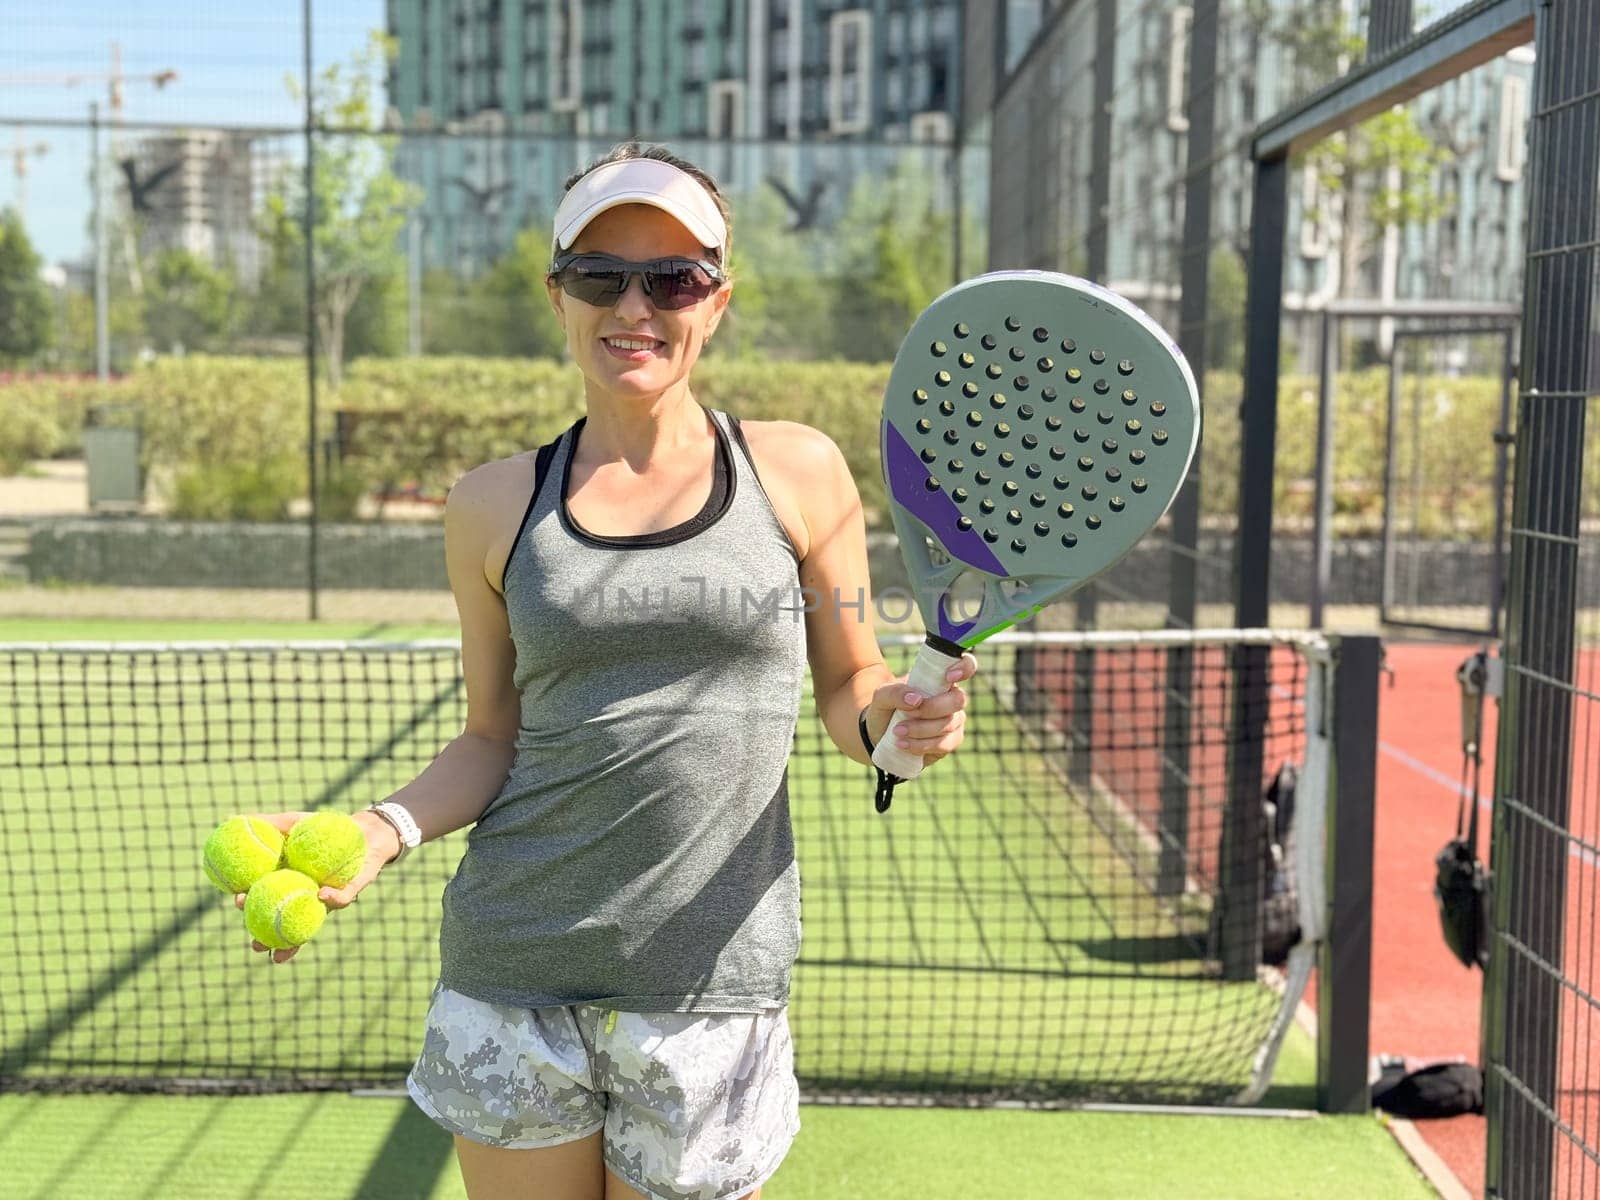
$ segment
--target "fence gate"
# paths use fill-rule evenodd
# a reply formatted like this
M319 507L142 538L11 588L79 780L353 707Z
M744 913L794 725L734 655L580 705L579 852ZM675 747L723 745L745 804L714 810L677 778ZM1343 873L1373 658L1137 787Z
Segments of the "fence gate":
M1505 588L1505 533L1512 388L1515 375L1515 323L1397 329L1390 365L1385 446L1380 617L1386 626L1498 639Z

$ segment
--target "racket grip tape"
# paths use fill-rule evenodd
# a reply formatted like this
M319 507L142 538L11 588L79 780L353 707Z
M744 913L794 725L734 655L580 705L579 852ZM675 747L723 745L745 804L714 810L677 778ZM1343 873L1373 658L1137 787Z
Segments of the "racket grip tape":
M940 638L940 647L927 642L922 646L907 678L908 689L916 691L926 698L948 691L951 685L945 677L949 669L961 662L961 647ZM900 749L895 743L894 733L904 721L914 714L897 708L886 730L873 753L872 760L877 767L903 780L914 779L922 770L923 758ZM953 656L945 648L953 649L957 652Z

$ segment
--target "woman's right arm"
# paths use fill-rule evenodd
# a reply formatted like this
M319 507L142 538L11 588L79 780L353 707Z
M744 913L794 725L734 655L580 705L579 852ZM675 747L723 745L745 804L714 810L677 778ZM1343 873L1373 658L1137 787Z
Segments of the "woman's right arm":
M467 706L465 726L412 781L385 798L405 806L418 825L425 842L475 823L504 782L514 759L516 734L520 724L520 702L512 679L515 657L504 600L489 582L487 554L494 530L493 515L505 511L504 489L496 486L508 464L502 460L472 469L457 482L447 497L444 516L447 573L459 615ZM352 813L368 837L368 855L360 873L343 888L323 888L319 893L330 909L348 906L399 852L399 839L391 826L369 810ZM260 814L286 834L306 812ZM274 952L275 961L286 961L296 949ZM268 948L256 941L253 948L264 952ZM234 898L241 908L245 899L242 894Z
M475 823L502 785L513 762L520 719L519 697L513 682L515 656L505 602L488 580L488 550L495 528L494 517L506 511L506 489L498 484L509 464L496 461L467 472L448 493L444 514L446 566L459 617L467 707L465 727L415 779L387 798L406 807L416 821L426 842Z

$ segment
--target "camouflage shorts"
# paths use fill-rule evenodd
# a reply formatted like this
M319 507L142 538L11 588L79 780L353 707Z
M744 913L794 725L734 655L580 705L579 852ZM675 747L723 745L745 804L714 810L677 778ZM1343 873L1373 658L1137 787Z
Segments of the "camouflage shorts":
M775 1172L799 1130L798 1094L785 1009L752 1013L634 1013L586 1005L520 1008L480 1001L438 985L427 1015L423 1049L406 1080L409 1093L426 1115L452 1133L504 1148L541 1148L579 1139L604 1129L604 1161L612 1173L652 1200L726 1200L748 1194Z

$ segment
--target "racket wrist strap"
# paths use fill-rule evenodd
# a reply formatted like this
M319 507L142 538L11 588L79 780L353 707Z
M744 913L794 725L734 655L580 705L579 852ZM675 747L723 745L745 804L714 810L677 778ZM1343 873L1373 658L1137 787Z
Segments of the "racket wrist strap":
M877 775L877 782L874 800L876 811L880 813L886 812L890 806L895 785L903 781L872 763ZM863 745L870 759L876 747L867 727L866 719L867 707L863 707L858 716L858 728Z

